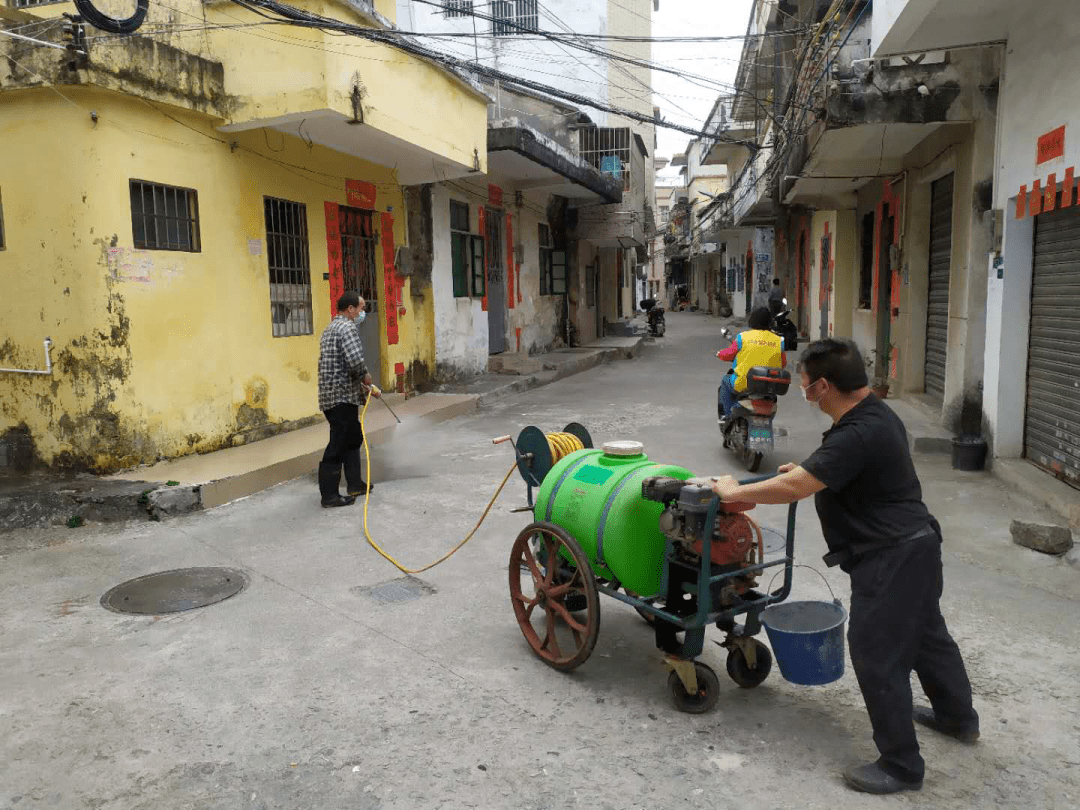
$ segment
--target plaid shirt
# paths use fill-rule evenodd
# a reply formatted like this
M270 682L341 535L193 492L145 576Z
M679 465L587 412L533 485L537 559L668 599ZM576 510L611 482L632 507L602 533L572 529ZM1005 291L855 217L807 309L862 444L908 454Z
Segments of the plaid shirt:
M357 324L342 315L337 315L321 335L318 371L318 391L319 409L324 412L336 405L344 403L362 405L366 397L361 381L368 373Z

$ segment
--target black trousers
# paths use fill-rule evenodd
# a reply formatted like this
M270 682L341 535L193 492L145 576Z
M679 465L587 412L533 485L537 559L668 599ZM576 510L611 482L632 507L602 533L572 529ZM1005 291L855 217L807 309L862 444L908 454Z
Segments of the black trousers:
M342 403L324 411L324 415L329 423L330 433L329 441L319 467L319 483L320 493L323 499L332 498L339 493L338 489L342 467L344 467L347 489L353 493L364 489L360 451L364 441L363 429L359 421L359 407L354 404Z
M848 638L852 662L872 724L874 741L880 753L879 765L895 778L911 781L921 780L925 771L912 720L913 706L910 675L914 669L939 722L960 730L978 730L979 718L973 707L971 687L959 649L949 633L939 607L943 584L940 532L875 553L857 562L850 571L852 591Z

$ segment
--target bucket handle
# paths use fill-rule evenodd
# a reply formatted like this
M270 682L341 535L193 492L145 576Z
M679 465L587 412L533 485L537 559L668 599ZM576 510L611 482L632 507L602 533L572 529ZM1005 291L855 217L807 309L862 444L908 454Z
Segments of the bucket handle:
M841 600L837 599L828 581L821 572L812 566L804 564L794 564L792 568L804 568L815 572L822 578L830 592L835 605L842 606ZM773 575L770 581L767 592L771 594L773 585L777 576L784 572L780 570Z

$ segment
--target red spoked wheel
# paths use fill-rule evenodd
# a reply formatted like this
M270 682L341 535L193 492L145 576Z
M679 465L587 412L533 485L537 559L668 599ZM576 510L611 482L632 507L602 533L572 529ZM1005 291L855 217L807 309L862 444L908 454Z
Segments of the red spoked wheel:
M586 661L595 647L599 631L600 615L599 595L587 557L577 542L561 528L550 523L536 522L525 528L513 543L509 567L509 587L514 611L523 635L535 654L548 665L560 671L571 671Z

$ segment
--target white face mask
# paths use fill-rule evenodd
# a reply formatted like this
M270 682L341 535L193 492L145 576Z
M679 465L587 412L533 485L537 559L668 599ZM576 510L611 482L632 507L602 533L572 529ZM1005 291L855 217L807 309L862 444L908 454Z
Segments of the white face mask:
M817 400L810 400L808 394L808 390L813 387L816 383L820 381L820 377L819 379L809 385L804 387L800 386L803 397L805 401L813 404L817 404L820 402L820 398Z
M363 323L366 318L366 311L361 310L358 314L356 319L358 323Z

